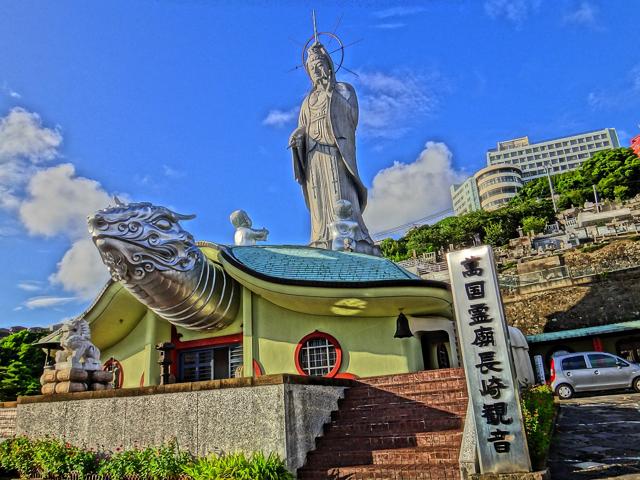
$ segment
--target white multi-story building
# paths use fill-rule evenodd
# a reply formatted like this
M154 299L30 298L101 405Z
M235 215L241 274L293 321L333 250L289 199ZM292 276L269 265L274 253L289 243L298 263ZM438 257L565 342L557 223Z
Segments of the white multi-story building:
M523 137L498 143L496 149L492 149L487 152L487 165L510 164L520 168L524 183L546 175L548 167L550 174L556 174L579 168L583 162L599 151L618 147L620 146L617 134L614 127L535 143L530 143L528 137Z
M480 201L480 205L483 210L490 211L495 210L503 206L513 198L523 186L522 173L518 167L503 164L486 167L477 172L473 177L477 185L477 189Z
M481 209L478 189L474 176L470 177L460 184L455 184L450 186L450 190L455 216L472 212Z

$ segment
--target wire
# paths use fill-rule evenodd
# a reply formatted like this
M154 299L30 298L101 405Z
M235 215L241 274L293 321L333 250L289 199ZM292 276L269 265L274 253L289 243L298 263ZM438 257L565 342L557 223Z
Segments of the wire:
M372 235L375 238L379 239L401 231L406 230L414 226L419 226L429 222L430 220L434 220L448 214L453 213L453 208L448 208L429 215L421 218L392 228L377 232Z

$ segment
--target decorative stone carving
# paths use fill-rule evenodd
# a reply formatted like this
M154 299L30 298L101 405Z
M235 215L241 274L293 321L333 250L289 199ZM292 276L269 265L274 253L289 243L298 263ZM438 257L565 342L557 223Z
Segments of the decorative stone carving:
M136 203L124 204L116 199L116 206L101 210L88 219L89 230L104 262L115 281L120 281L135 297L158 315L173 324L195 330L210 330L223 328L232 322L236 315L239 303L238 294L240 289L235 280L228 276L221 267L208 260L195 243L192 235L181 227L179 221L191 219L194 215L181 215L166 208L148 203Z
M62 335L60 343L63 350L56 352L56 359L55 370L76 369L91 371L101 369L100 356L100 350L91 343L89 325L83 318L75 318L64 323L62 327Z
M336 221L336 205L339 200L348 200L352 205L352 218L358 225L354 232L354 250L358 252L380 255L379 249L372 240L362 217L367 201L367 190L359 176L356 160L355 135L359 112L356 92L350 84L336 81L334 64L327 49L316 39L307 52L305 68L312 82L312 89L303 101L300 112L298 126L290 136L289 145L292 150L294 176L302 188L306 204L311 213L311 231L310 246L327 249L332 249L331 224Z
M337 220L331 223L329 227L332 242L331 245L332 250L345 251L353 251L355 246L355 237L358 227L358 223L352 220L353 211L351 203L346 200L339 200L336 204L336 212Z
M45 369L40 379L42 394L67 393L79 392L89 390L101 390L109 388L109 383L113 378L113 373L102 371L99 349L91 342L89 325L83 318L76 318L64 323L62 327L62 335L60 341L61 351L56 352L56 361L54 369Z
M269 232L266 228L258 229L253 229L251 220L247 213L243 210L237 210L231 213L230 218L231 223L235 227L234 242L235 245L244 246L256 245L256 241L266 241Z

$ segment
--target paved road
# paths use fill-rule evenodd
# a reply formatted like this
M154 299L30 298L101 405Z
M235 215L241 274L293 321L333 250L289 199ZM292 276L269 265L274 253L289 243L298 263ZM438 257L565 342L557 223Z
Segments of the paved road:
M640 393L624 393L612 395L600 395L577 398L560 402L560 412L556 432L553 439L549 461L553 480L613 479L640 480Z

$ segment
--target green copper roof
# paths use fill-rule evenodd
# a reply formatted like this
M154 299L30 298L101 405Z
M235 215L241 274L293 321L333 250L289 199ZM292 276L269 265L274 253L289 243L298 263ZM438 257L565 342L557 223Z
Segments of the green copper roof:
M527 340L529 344L533 343L537 343L574 338L586 337L587 336L622 332L640 329L640 320L635 320L633 321L623 322L591 327L580 328L576 329L545 333L527 336Z
M420 278L403 269L394 263L384 258L357 253L333 251L308 247L296 246L233 246L228 249L234 258L248 268L260 274L288 280L349 283L363 282L415 280Z

